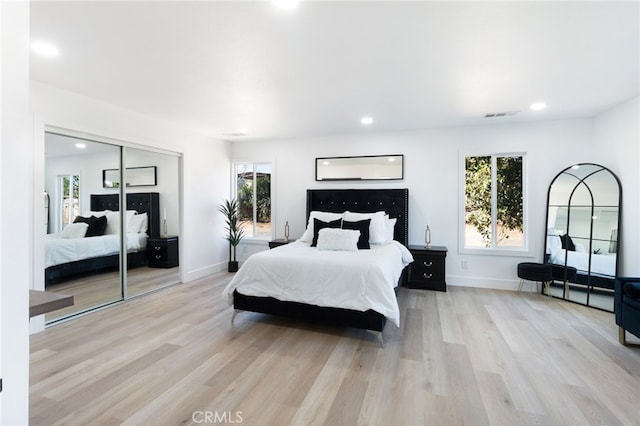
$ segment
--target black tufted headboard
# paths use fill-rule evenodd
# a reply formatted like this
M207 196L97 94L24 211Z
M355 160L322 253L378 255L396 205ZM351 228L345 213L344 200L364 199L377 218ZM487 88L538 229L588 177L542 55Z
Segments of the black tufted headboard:
M147 233L152 237L160 236L160 220L159 197L159 193L155 192L148 193L126 193L127 206L126 210L135 210L139 213L147 213L149 224ZM99 211L106 210L119 211L119 194L90 194L90 207L91 211Z
M408 189L404 189L307 189L307 223L311 211L323 211L340 213L347 210L353 212L366 213L379 211L383 210L388 213L390 218L397 218L393 238L406 246L408 242Z

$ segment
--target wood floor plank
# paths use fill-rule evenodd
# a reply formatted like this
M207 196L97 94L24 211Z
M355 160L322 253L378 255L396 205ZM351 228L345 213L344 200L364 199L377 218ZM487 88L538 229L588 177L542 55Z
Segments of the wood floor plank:
M532 293L452 287L445 293L400 288L398 294L401 316L400 328L389 323L384 331L385 347L380 348L374 335L360 330L320 325L243 311L231 325L231 312L220 294L233 275L225 272L168 288L51 327L31 337L30 396L30 421L31 425L76 424L178 425L203 424L205 415L218 423L256 425L303 425L328 424L388 425L413 424L458 425L636 424L640 416L640 348L620 346L613 315Z

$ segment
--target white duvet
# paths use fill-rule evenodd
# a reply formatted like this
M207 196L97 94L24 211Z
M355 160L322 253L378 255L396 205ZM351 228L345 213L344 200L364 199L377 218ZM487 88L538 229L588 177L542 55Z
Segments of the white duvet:
M272 297L282 301L292 301L326 307L335 307L355 310L364 312L371 309L383 315L399 327L399 309L394 289L397 285L403 268L414 260L406 247L396 241L380 246L372 245L371 250L343 251L320 250L305 243L297 241L271 250L260 252L249 257L224 290L223 295L230 307L233 303L233 293L236 289L243 295L263 297Z
M563 249L559 249L551 253L551 263L563 265L565 264L565 256L567 256L566 261L567 266L574 267L580 271L589 271L589 253L584 252L570 251ZM614 276L616 269L616 256L612 254L592 254L590 258L591 259L590 272L594 273Z
M95 237L75 238L61 238L59 234L48 234L45 239L45 268L51 266L91 258L109 255L116 254L120 251L120 243L118 234L109 234ZM129 253L146 247L147 233L127 233L127 244Z

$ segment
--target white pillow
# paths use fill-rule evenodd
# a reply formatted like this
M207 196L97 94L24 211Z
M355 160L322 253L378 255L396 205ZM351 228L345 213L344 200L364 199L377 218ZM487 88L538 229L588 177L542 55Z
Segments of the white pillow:
M83 217L91 217L89 216L101 217L106 215L111 212L113 211L109 210L104 210L102 211L87 211L82 214Z
M73 238L84 238L86 234L89 225L87 223L79 222L77 223L72 223L65 226L61 234L62 238L72 239Z
M128 223L127 228L127 233L146 233L148 229L148 216L146 212L141 214L137 214L131 217Z
M343 213L337 213L316 211L312 211L310 214L308 223L305 231L299 241L310 243L314 242L313 241L314 230L313 225L313 219L316 218L324 222L328 222L333 221L338 219L342 219Z
M342 218L346 221L358 221L367 219L371 219L369 230L369 244L383 244L386 240L386 232L385 213L384 211L380 211L373 213L360 213L345 211Z
M562 243L560 237L553 228L548 228L547 233L547 251L546 249L547 254L553 255L562 249Z
M357 243L360 236L360 231L335 228L323 228L318 232L317 249L322 250L358 251Z
M118 234L120 229L119 224L119 212L113 211L107 211L106 215L107 217L107 226L105 231L105 235L108 234ZM132 210L126 210L125 222L128 230L128 225L129 221L138 211Z
M386 233L385 235L386 243L393 241L394 237L394 233L395 227L397 220L397 218L393 218L391 219L387 218L386 225Z

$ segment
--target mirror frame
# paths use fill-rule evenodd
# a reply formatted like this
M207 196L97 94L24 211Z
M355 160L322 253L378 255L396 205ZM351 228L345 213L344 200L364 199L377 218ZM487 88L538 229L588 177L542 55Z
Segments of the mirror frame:
M564 270L563 276L565 283L563 287L561 299L607 311L609 310L594 305L590 303L590 297L594 290L594 287L603 288L611 290L611 313L613 310L613 283L611 287L595 286L594 281L604 279L613 281L618 274L619 269L621 248L622 204L622 186L618 177L608 168L598 164L592 163L578 163L564 169L555 176L549 185L547 195L547 206L545 222L545 236L543 250L543 258L545 264L556 265ZM589 247L588 251L589 257L588 264L590 268L586 271L586 283L578 282L573 283L586 288L586 303L581 303L580 301L570 298L567 287L572 282L569 281L570 275L579 275L576 270L570 271L573 265L567 265L568 257L565 253L565 264L555 263L550 260L547 252L547 248L549 244L549 212L553 185L562 176L573 169L584 166L591 166L597 169L586 175L580 178L576 177L576 184L570 194L566 194L569 198L566 206L570 215L571 207L571 197L580 184L584 184L590 192L591 190L588 184L589 177L601 172L606 172L612 177L617 184L617 237L615 241L615 269L612 275L599 274L591 270L592 260L591 258L594 254L591 249L594 238L593 233L593 222L592 220L590 226ZM593 193L591 206L573 206L576 207L590 207L593 215L595 208L600 206L593 201ZM562 279L554 273L554 280ZM566 227L570 227L570 222L568 222Z
M338 157L319 157L315 159L315 181L350 181L354 180L361 181L394 180L404 180L404 154L391 154L389 155L346 156ZM379 173L380 160L386 158L390 161L399 161L400 167L399 173L387 176ZM347 173L334 174L328 173L321 173L326 163L332 163L332 165L345 166L349 166L353 168Z
M126 168L125 176L126 182L125 187L152 186L157 186L157 166L148 166L146 167L136 167ZM102 175L103 188L120 188L120 176L119 169L104 169Z

